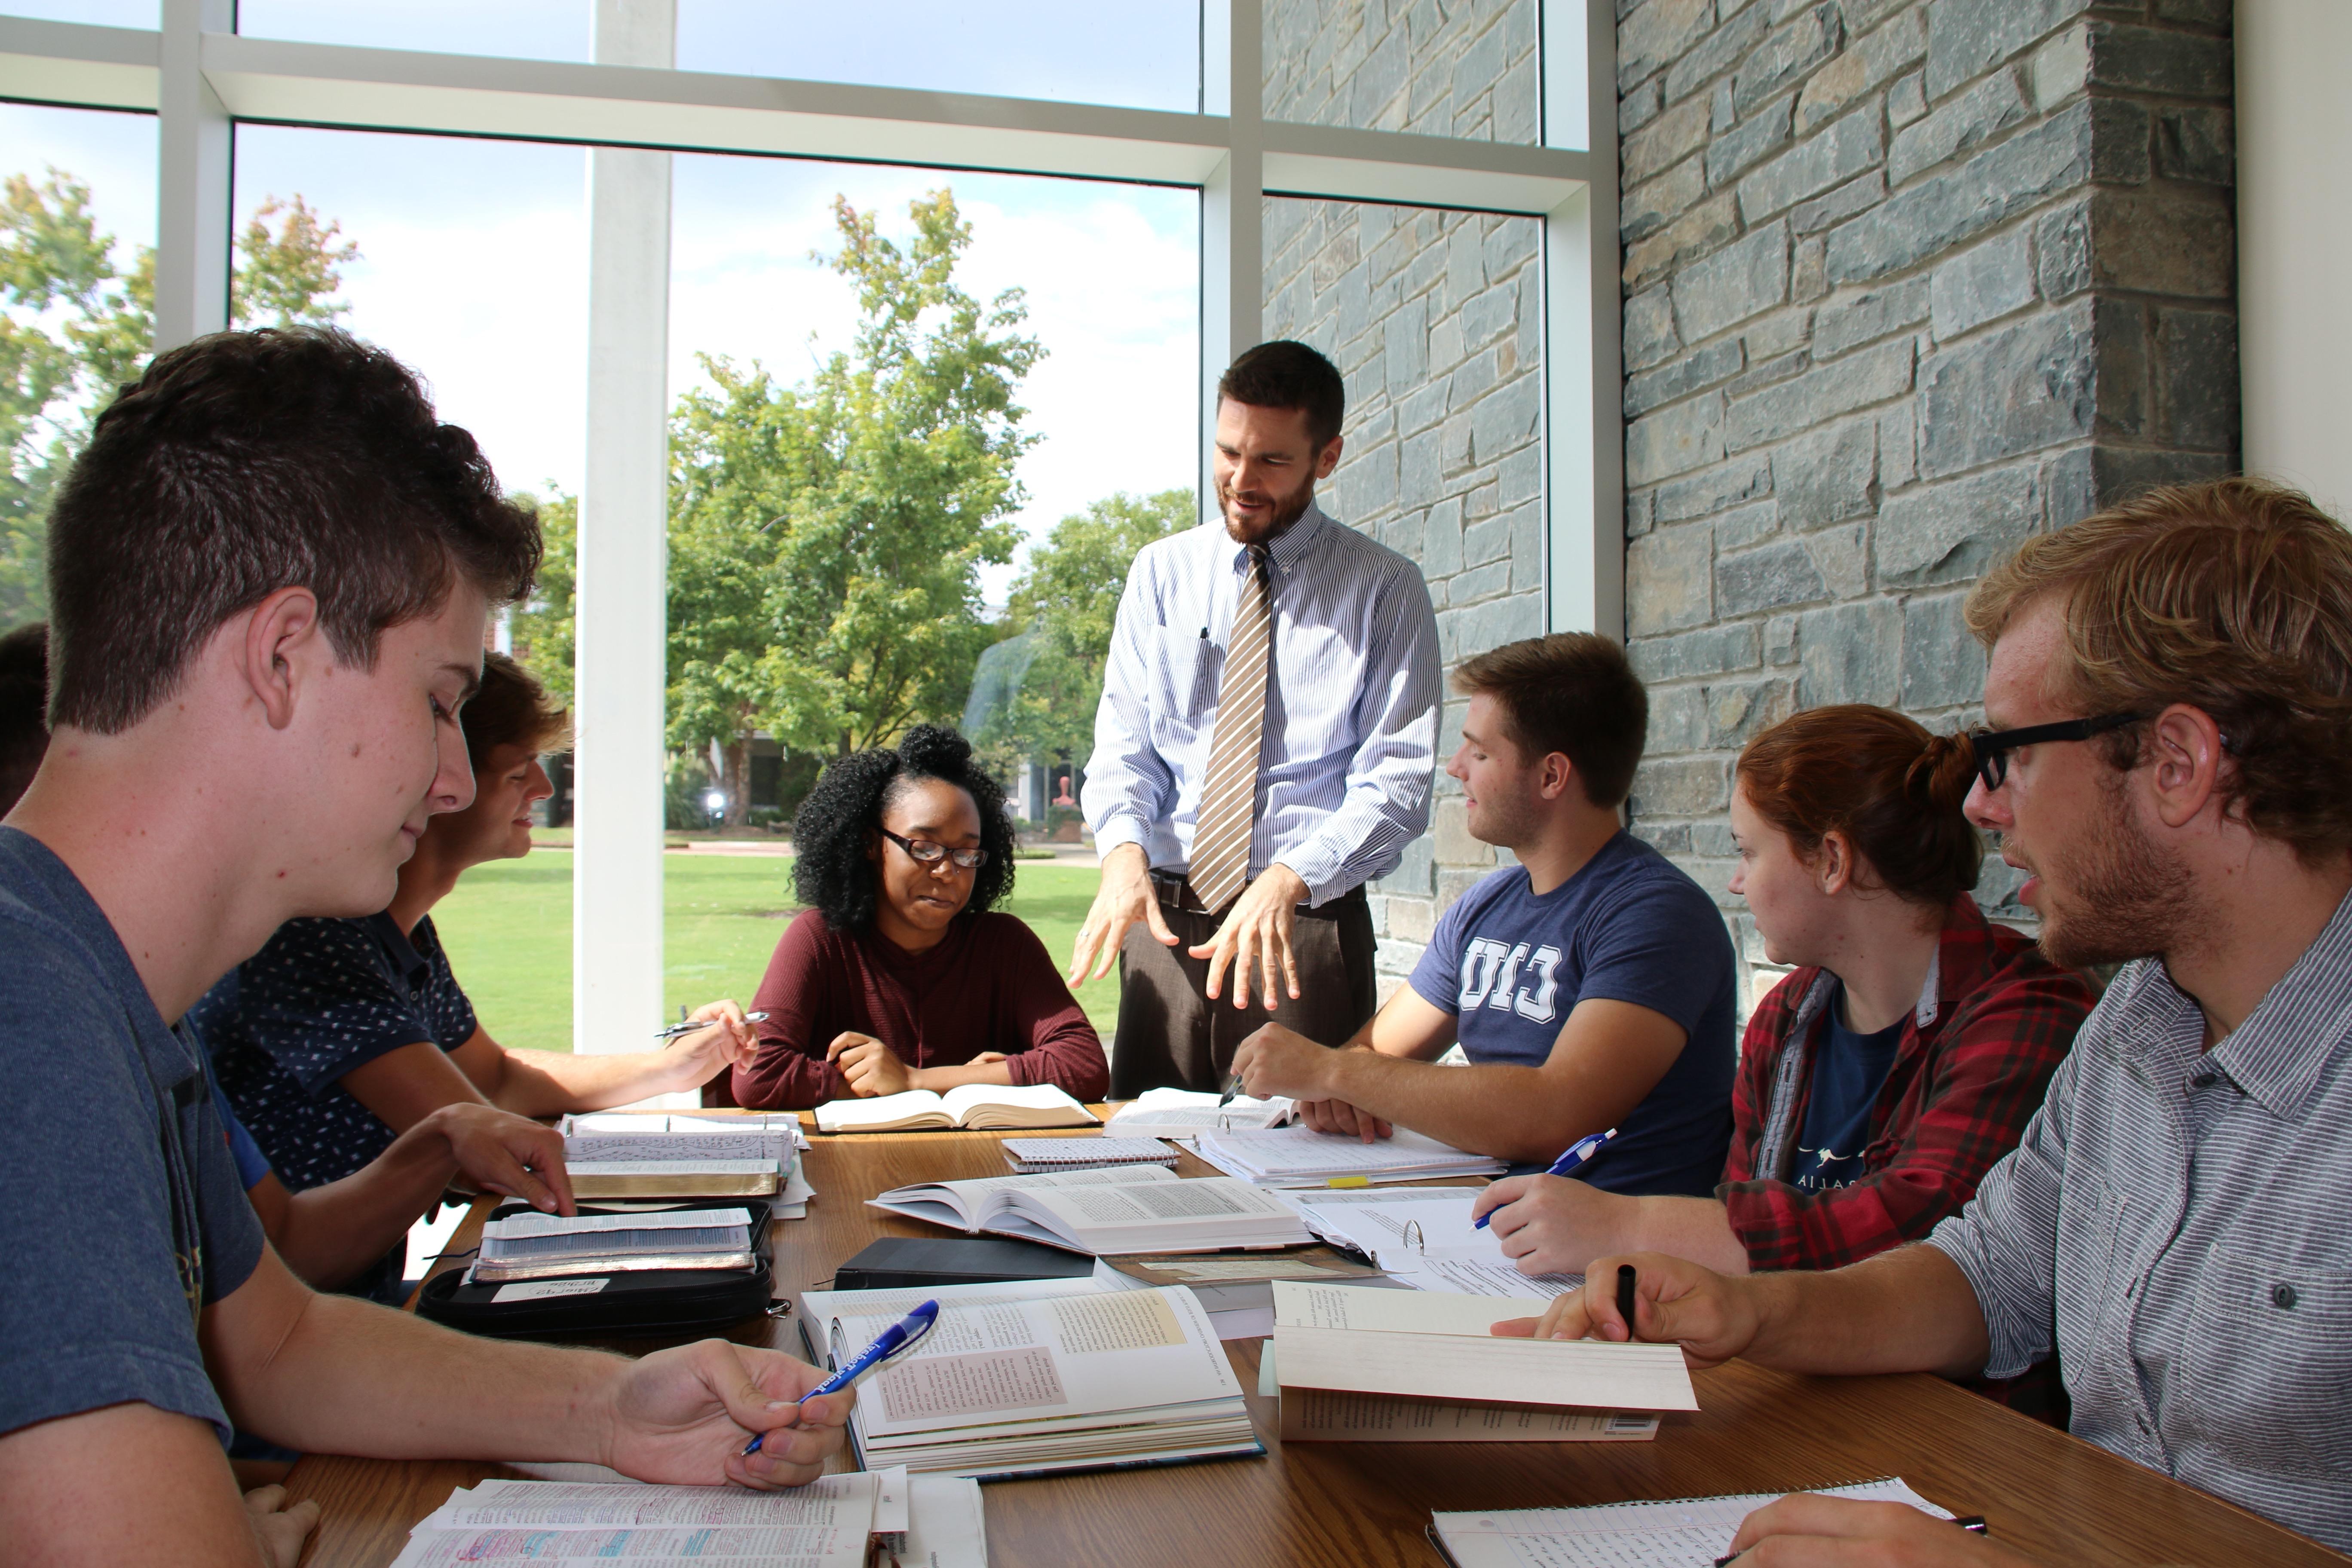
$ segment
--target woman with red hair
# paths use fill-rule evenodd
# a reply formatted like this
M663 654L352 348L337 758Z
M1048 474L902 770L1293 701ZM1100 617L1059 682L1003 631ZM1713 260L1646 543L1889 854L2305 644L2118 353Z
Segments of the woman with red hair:
M1753 739L1738 758L1729 815L1738 863L1728 888L1747 900L1768 960L1796 966L1757 1007L1744 1036L1725 1177L1712 1198L1621 1196L1559 1176L1517 1177L1493 1184L1480 1200L1504 1248L1528 1272L1581 1271L1594 1257L1647 1250L1675 1254L1725 1273L1840 1267L1923 1237L1968 1201L1989 1168L2017 1143L2095 998L2082 977L2049 963L2028 936L1986 921L1971 896L1983 845L1961 812L1976 772L1967 736L1933 734L1902 713L1848 704L1801 711ZM2011 1402L2039 1407L2055 1380L2030 1373Z

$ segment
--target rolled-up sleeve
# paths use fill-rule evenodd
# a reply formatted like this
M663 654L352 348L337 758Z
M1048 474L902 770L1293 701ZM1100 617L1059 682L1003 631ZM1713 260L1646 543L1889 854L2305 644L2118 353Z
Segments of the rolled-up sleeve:
M1178 790L1173 773L1152 742L1149 696L1159 685L1149 645L1154 620L1153 552L1147 549L1131 570L1117 613L1096 721L1094 752L1087 763L1081 806L1100 854L1129 842L1149 847L1153 826L1172 812Z
M2019 1146L1992 1167L1964 1210L1937 1226L1927 1241L1952 1258L1969 1281L1985 1321L1991 1350L1981 1375L1994 1380L2014 1376L2054 1352L2054 1289L2061 1188L2066 1166L2067 1135L2081 1057L2070 1056L2054 1075L2045 1104L2030 1121Z
M1428 827L1440 690L1437 628L1426 585L1417 572L1402 565L1384 581L1368 616L1366 664L1358 701L1358 730L1363 737L1350 763L1342 803L1310 837L1276 856L1308 886L1311 904L1321 905L1396 868L1406 847Z

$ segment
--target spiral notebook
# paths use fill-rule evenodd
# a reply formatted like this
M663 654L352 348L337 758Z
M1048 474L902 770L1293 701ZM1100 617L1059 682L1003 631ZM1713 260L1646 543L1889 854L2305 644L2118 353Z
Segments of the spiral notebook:
M1708 1568L1724 1554L1747 1514L1787 1494L1769 1492L1587 1507L1434 1513L1428 1536L1453 1568ZM1944 1520L1954 1517L1912 1489L1898 1478L1817 1489L1820 1496L1906 1503Z

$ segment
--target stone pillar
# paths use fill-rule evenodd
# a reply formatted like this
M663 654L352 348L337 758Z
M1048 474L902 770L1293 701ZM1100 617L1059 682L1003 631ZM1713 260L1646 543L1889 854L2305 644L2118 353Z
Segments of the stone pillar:
M2153 482L2221 474L2238 462L2229 0L1833 0L1805 5L1736 0L1635 0L1620 16L1629 647L1654 695L1649 754L1634 788L1635 827L1715 890L1732 866L1725 811L1732 757L1750 734L1798 708L1850 700L1895 705L1940 728L1974 721L1984 664L1958 616L1968 585L2016 543ZM2001 919L2030 918L1995 860L1979 895ZM1753 929L1729 895L1720 895L1756 963Z

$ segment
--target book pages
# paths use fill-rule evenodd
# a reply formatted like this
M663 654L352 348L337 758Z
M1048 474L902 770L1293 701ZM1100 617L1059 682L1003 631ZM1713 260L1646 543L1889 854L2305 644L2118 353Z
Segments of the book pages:
M1626 1411L1698 1409L1682 1352L1673 1345L1496 1338L1487 1331L1498 1318L1532 1316L1542 1309L1540 1300L1473 1297L1275 1281L1276 1345L1284 1386L1396 1394L1443 1400L1572 1406Z

